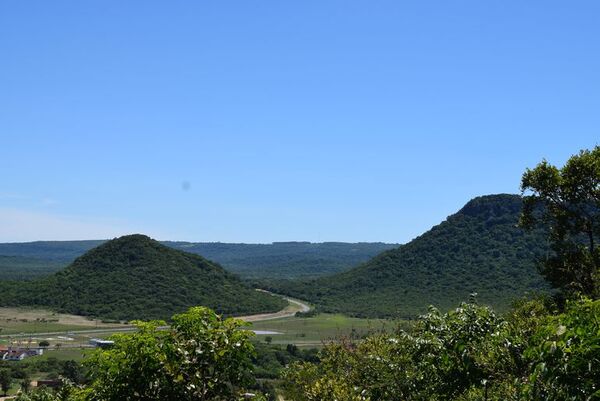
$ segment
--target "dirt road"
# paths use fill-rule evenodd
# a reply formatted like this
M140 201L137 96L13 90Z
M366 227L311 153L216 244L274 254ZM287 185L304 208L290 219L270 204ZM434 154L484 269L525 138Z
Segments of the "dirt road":
M311 307L307 304L302 301L287 297L283 296L279 296L281 297L289 302L289 304L287 307L280 311L272 313L258 314L238 317L238 318L247 322L254 322L277 319L281 318L292 317L298 312L306 312L310 311ZM280 295L274 294L272 294L278 296Z

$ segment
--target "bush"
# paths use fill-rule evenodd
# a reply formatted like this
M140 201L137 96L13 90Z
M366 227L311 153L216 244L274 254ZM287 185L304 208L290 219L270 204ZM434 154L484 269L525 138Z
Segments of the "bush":
M305 362L292 364L284 372L287 396L294 400L314 401L326 399L383 401L418 400L600 400L600 301L583 300L571 302L564 313L557 315L541 300L523 302L503 318L498 316L490 309L471 303L462 305L452 312L442 314L435 308L420 318L411 333L400 331L394 335L382 334L368 337L361 343L344 342L329 345L320 352L321 364Z
M571 301L567 303L566 311L560 315L548 317L546 324L534 335L534 345L526 351L526 355L532 366L532 371L528 378L528 382L525 388L525 393L530 397L536 399L559 400L570 400L585 399L600 400L600 300L583 299L578 301Z

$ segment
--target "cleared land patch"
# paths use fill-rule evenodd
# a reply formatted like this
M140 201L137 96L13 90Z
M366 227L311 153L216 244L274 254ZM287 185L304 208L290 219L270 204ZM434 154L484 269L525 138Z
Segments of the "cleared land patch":
M98 328L98 329L122 327L127 327L126 325L115 323L108 323L82 316L68 314L56 313L45 309L14 307L0 307L0 336L5 336L13 334L28 333L38 333L65 332L74 330L91 329Z

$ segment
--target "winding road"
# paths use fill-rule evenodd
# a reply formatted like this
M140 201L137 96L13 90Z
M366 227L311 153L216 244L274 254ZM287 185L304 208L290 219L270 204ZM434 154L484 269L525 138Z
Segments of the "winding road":
M307 312L311 310L310 305L302 301L277 294L271 293L267 291L263 290L258 290L258 291L270 293L274 296L278 296L288 301L289 305L285 308L280 311L272 313L268 313L251 315L238 317L236 318L243 320L247 322L257 322L261 321L277 319L282 318L293 317L298 312Z

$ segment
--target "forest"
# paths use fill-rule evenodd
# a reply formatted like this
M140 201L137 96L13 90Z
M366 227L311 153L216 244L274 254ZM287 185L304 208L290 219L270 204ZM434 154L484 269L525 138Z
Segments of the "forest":
M66 265L62 262L53 260L22 256L12 256L0 255L0 276L7 281L26 281L48 275L59 270Z

